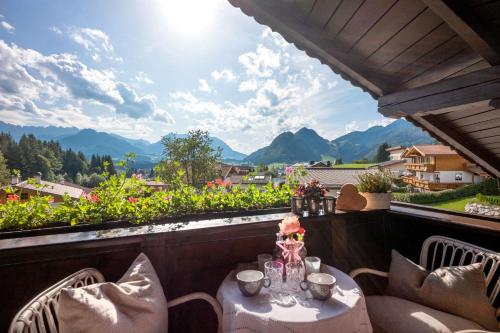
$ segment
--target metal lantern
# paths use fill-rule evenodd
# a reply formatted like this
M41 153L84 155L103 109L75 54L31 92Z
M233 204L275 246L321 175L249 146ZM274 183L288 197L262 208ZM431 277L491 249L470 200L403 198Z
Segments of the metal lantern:
M294 196L293 198L292 196L291 203L292 213L299 215L302 215L304 208L304 198L299 196Z
M331 214L335 214L336 202L336 198L332 196L326 196L323 198L323 202L324 214L326 215Z

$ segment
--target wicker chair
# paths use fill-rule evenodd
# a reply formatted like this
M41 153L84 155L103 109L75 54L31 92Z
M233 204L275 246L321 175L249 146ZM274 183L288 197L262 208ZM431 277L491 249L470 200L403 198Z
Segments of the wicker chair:
M425 240L421 250L419 264L429 270L433 270L442 267L465 265L480 262L484 263L484 272L486 277L487 289L487 294L491 304L497 308L497 319L500 315L500 308L498 308L500 301L500 253L495 252L472 244L446 237L440 236L431 236ZM361 274L372 274L384 277L388 277L388 273L368 268L359 268L352 271L349 275L353 278Z
M57 310L60 291L64 288L72 287L76 288L96 283L106 282L103 276L98 270L91 268L86 268L71 275L62 280L45 290L34 298L17 313L10 325L8 333L58 333L58 329ZM222 315L222 310L218 302L213 297L208 294L200 292L196 292L172 300L167 303L168 308L196 299L205 300L212 306L218 317L218 326L220 331Z

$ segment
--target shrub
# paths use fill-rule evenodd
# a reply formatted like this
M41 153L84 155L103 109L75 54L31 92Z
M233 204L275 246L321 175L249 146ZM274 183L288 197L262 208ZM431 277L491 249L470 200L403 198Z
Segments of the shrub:
M483 195L483 194L480 193L476 195L475 201L478 202L487 204L491 205L500 206L500 197L496 196L497 197Z
M489 178L480 183L469 185L453 190L447 190L435 192L407 193L393 193L393 200L403 202L418 204L426 204L447 201L476 195L480 193L488 195L496 195L500 194L500 191L497 186L497 180L493 178Z
M18 196L13 194L5 204L0 204L0 229L26 229L39 227L53 223L69 223L73 225L84 223L102 223L106 221L123 220L138 224L146 223L155 219L196 213L226 211L258 209L288 206L293 192L292 188L286 183L275 187L271 182L262 188L257 188L254 184L244 188L220 181L211 182L200 189L185 184L179 181L171 189L154 192L141 180L134 177L128 178L123 174L110 176L89 194L81 197L77 200L65 196L63 202L57 206L50 204L51 200L50 196L34 196L25 202L20 202Z
M388 173L378 172L373 173L369 173L363 174L356 176L359 182L357 186L360 192L377 193L388 193L391 189L393 177Z

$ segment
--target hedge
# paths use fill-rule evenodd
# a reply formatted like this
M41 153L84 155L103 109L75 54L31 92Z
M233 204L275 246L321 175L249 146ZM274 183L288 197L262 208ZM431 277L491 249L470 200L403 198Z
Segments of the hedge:
M407 193L393 193L393 200L395 201L419 204L426 204L447 201L467 197L474 196L478 194L489 195L500 195L500 190L497 184L497 179L493 178L489 178L481 183L469 185L453 190L446 190L435 192Z
M484 203L497 206L500 206L500 197L496 196L495 197L491 196L487 196L480 193L478 195L477 193L475 200L481 203Z

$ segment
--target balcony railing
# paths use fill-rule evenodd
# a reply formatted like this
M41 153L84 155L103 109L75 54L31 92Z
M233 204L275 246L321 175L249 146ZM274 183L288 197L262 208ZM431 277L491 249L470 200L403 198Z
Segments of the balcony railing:
M435 164L431 163L407 163L405 165L408 170L419 171L430 172L434 172L435 170Z
M443 190L448 189L455 189L465 185L468 185L470 183L447 183L431 181L418 179L417 177L404 176L402 180L406 183L422 189L433 191Z
M200 291L215 295L220 284L228 273L239 263L255 261L258 253L269 253L273 251L278 222L288 213L277 213L242 217L231 216L183 221L170 221L162 224L121 227L107 230L90 230L60 234L61 233L6 239L0 239L0 327L0 332L5 332L13 316L23 305L38 293L61 279L85 267L93 267L101 271L107 281L118 281L138 254L143 251L154 265L168 299L172 299L191 292ZM430 211L425 216L412 206L396 205L387 211L339 212L335 215L302 218L301 223L307 231L305 241L308 255L321 257L323 262L346 272L358 267L367 267L387 271L390 263L390 252L392 247L417 263L423 240L432 235L442 235L473 243L496 251L500 250L500 223L484 218L477 223L465 221L465 217L458 215L446 215ZM196 301L168 311L170 332L215 332L216 318L208 305ZM365 294L381 293L384 289L383 281L366 276L358 280Z

